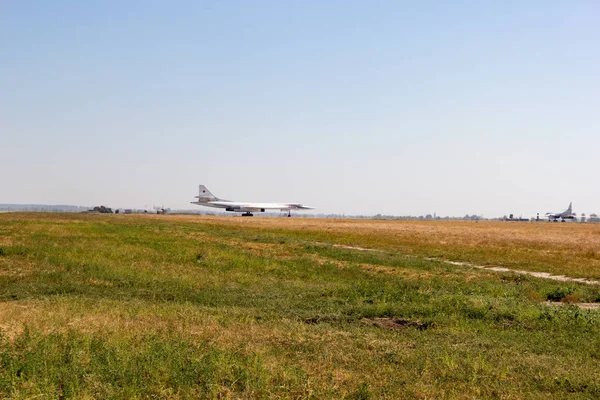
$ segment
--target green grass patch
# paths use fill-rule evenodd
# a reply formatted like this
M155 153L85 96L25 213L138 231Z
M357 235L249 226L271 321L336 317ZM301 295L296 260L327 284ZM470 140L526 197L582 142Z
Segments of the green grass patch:
M560 285L543 279L455 266L426 258L449 255L418 246L426 237L393 248L379 224L360 235L305 229L303 221L264 220L123 216L103 216L55 214L2 214L0 224L0 395L12 398L314 398L594 398L600 396L600 341L600 312L578 308L572 303L600 301L600 287L578 284ZM364 251L332 246L336 244L375 247L382 251ZM501 253L484 250L477 257L497 262ZM475 250L454 244L452 254L475 254ZM544 304L545 300L566 303L551 307ZM488 237L486 246L493 247L493 237Z

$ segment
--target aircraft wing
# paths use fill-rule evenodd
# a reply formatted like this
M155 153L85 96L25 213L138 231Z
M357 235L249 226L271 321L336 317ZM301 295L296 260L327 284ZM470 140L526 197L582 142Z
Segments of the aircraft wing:
M313 207L305 206L301 204L287 204L285 205L289 208L286 209L293 209L306 210L310 210L315 208Z
M301 204L291 203L261 203L239 202L217 201L212 201L208 203L217 207L237 209L247 211L254 211L258 212L266 210L304 210L313 209L313 207L305 206Z
M300 204L284 203L240 203L240 205L246 208L250 208L258 210L260 209L269 210L284 210L305 209L312 209L312 208L304 206Z

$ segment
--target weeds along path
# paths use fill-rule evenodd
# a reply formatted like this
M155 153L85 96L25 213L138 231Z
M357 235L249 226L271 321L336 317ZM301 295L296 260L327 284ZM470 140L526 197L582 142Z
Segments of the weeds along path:
M561 275L556 275L546 272L529 271L500 267L479 265L463 262L437 259L435 258L424 258L427 260L444 262L453 265L474 268L497 272L509 272L522 275L527 275L540 278L563 282L572 282L590 285L600 285L600 281L592 280L584 278L574 278Z
M546 272L528 271L503 267L479 265L466 262L446 260L438 258L426 257L422 259L429 261L436 261L452 265L464 267L473 268L497 272L506 272L546 279L563 282L569 282L580 283L590 285L600 285L600 281L583 278L575 278L562 275L556 275ZM337 248L341 248L360 251L384 252L383 250L366 248L354 246L342 245L327 243L316 243L323 245L330 245Z

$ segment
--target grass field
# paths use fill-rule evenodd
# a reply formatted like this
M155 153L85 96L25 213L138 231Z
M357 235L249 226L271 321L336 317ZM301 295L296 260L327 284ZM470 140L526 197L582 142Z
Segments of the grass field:
M45 214L0 214L0 394L6 398L174 398L416 398L427 399L452 398L600 398L600 310L584 310L569 303L600 302L600 286L556 282L525 276L450 265L441 259L600 279L600 225L585 224L370 221L269 218ZM371 251L340 247L336 245L368 247Z

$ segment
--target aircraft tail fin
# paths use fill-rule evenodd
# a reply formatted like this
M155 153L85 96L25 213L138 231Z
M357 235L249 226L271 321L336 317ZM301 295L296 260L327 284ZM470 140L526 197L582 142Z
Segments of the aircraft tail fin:
M571 201L567 210L568 213L572 213L572 203Z
M200 202L202 202L215 201L219 199L211 193L204 185L199 185L199 195L195 197L198 198Z

